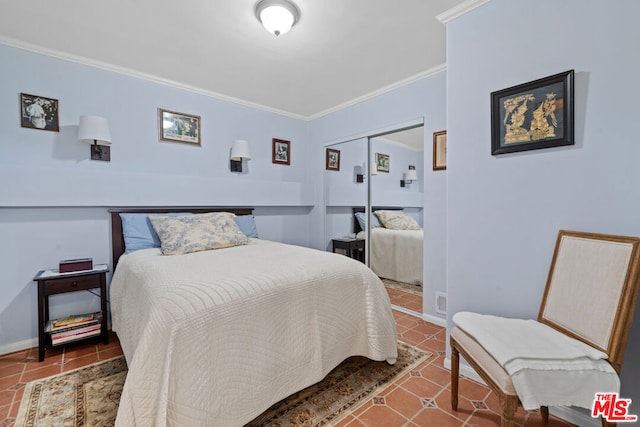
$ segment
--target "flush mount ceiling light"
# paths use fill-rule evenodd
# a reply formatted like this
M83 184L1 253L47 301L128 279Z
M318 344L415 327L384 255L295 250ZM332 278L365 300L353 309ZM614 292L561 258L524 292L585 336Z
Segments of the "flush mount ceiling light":
M287 0L262 0L257 3L255 12L258 19L268 31L277 36L287 33L298 20L300 15L297 7L291 2Z

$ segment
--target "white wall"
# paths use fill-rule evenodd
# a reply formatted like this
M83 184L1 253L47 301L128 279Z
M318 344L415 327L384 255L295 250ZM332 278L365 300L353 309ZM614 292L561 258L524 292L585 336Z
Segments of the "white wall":
M36 284L31 280L39 270L57 267L59 261L66 258L92 257L95 263L111 263L109 206L254 206L259 234L262 238L309 246L310 212L314 199L312 181L306 170L309 153L308 123L83 65L0 45L1 80L0 85L0 203L0 236L2 240L0 287L0 354L35 345L37 336ZM202 147L158 141L158 107L202 116ZM60 133L21 128L19 109L20 92L58 99ZM110 162L90 161L88 145L76 141L79 116L85 114L101 115L108 118L113 142ZM65 315L97 307L97 298L86 292L52 297L51 315ZM229 171L229 154L232 141L239 138L249 140L252 159L246 165L249 171L238 175ZM271 138L291 140L291 167L271 163Z
M423 164L415 165L424 172L424 230L425 234L423 312L428 315L438 316L435 312L435 292L446 292L446 189L447 183L446 172L432 170L432 156L431 145L433 132L445 130L446 116L446 87L447 77L445 72L440 72L403 87L315 120L310 123L310 135L313 147L309 155L309 170L316 176L321 176L324 166L324 146L340 140L376 134L378 130L388 129L420 119L424 119L425 148ZM319 226L313 228L311 237L319 249L326 246L326 232L323 220L325 207L323 188L323 181L315 182L315 206L311 213L311 221ZM399 176L396 176L399 191Z
M558 230L565 229L638 236L640 232L640 151L636 119L640 89L637 76L640 63L638 52L640 3L634 0L603 1L555 0L526 1L495 0L447 24L448 132L448 252L447 263L449 304L448 319L456 312L466 310L499 315L536 318ZM492 157L490 149L490 92L575 68L575 145ZM636 315L622 373L622 395L640 403L640 324ZM635 402L633 413L640 413Z

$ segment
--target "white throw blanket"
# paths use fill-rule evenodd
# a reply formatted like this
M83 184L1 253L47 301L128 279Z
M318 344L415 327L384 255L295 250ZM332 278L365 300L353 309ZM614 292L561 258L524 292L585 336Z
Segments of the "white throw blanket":
M534 320L512 319L467 312L459 312L454 315L452 320L458 327L471 336L510 374L517 393L525 409L532 410L544 406L574 405L591 409L596 392L619 392L620 384L619 378L615 371L606 360L606 354L580 341L567 336L548 326Z
M110 287L113 327L119 337L129 368L116 419L116 426L240 426L253 419L274 403L303 388L319 381L345 358L356 354L393 363L397 356L397 340L394 320L388 297L380 280L362 263L344 256L290 245L253 239L249 245L182 255L162 256L159 249L141 250L121 257Z

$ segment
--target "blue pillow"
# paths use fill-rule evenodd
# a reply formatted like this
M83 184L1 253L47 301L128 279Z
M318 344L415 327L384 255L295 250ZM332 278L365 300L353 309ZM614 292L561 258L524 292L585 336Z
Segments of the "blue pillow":
M169 216L193 215L187 211L182 213L151 214L145 213L120 213L125 244L125 253L130 253L142 249L155 248L159 248L161 245L159 238L152 226L148 218L150 215Z
M243 215L239 216L236 216L235 220L237 224L240 229L247 237L252 238L258 238L257 228L255 222L255 217L252 215Z
M366 216L364 212L356 212L355 216L360 226L361 230L366 230ZM383 226L379 220L376 215L372 215L371 227L373 228L382 227L384 227Z

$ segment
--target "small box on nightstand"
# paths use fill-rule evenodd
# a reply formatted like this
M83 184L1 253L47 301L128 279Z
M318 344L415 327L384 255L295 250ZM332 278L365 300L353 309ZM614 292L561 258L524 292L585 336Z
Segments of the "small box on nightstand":
M80 259L74 259L64 260L60 261L59 266L59 272L62 273L78 271L87 270L93 270L93 263L92 258L82 258Z

